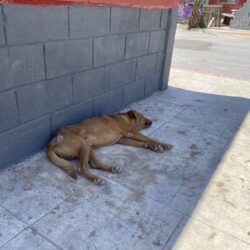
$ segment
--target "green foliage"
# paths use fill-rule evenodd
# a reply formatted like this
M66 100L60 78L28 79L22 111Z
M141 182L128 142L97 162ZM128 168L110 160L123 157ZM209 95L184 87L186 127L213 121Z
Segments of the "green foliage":
M204 14L201 13L201 9L200 8L202 1L203 0L195 0L193 7L192 12L188 19L188 29L195 28L206 28L206 25L204 19Z

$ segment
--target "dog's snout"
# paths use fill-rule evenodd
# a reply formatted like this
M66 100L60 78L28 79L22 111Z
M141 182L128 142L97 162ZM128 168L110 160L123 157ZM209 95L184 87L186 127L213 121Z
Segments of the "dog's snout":
M151 126L152 125L152 121L150 120L146 120L145 124L148 126Z

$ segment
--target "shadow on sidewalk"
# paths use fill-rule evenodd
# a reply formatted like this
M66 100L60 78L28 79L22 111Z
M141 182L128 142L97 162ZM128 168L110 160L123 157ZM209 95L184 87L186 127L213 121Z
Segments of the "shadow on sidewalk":
M120 175L116 175L95 170L90 172L106 177L107 183L104 187L95 186L80 176L77 181L73 181L63 172L51 164L42 152L29 160L1 172L0 179L0 202L2 207L18 220L6 225L5 232L9 231L8 237L0 242L7 250L13 246L23 248L36 237L42 246L47 239L63 249L79 249L79 245L84 249L167 249L178 248L179 243L188 243L182 239L190 236L189 242L195 241L195 234L200 241L193 245L214 247L221 243L218 239L213 243L214 233L219 237L224 232L233 235L228 230L235 224L234 237L250 242L246 231L247 211L242 208L246 202L246 187L239 184L241 178L250 182L247 166L247 131L247 126L243 124L246 120L250 105L250 99L202 93L171 87L166 91L157 93L148 98L134 103L128 107L139 110L154 121L153 126L143 133L162 141L171 143L175 146L172 151L159 154L147 150L120 145L116 145L100 149L96 155L104 161L120 167L124 170ZM196 223L189 235L183 233L190 223ZM208 186L213 181L216 190L210 188L208 193ZM226 174L215 177L218 171ZM232 181L231 176L238 177ZM230 242L232 235L226 240ZM183 245L180 249L191 245ZM212 229L205 224L211 224Z

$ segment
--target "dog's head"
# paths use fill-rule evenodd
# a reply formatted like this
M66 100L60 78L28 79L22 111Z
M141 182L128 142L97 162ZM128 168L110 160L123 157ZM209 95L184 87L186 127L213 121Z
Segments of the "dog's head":
M150 127L152 125L152 121L149 119L145 117L139 112L134 110L131 110L127 112L127 114L129 118L135 127L136 126L139 130Z

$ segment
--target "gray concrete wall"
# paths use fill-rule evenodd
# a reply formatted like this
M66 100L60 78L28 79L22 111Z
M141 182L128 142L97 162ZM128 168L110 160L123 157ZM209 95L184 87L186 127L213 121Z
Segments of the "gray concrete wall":
M247 0L244 4L240 9L240 11L236 13L234 18L231 22L230 24L230 28L235 29L250 30L250 0Z
M49 140L52 134L58 127L78 122L83 119L106 113L118 111L131 102L146 97L155 91L166 87L172 52L174 31L176 26L176 20L171 17L177 13L176 8L167 10L150 10L142 9L74 6L46 7L23 5L1 4L0 9L0 168L14 162L43 148ZM165 63L165 81L162 80Z

